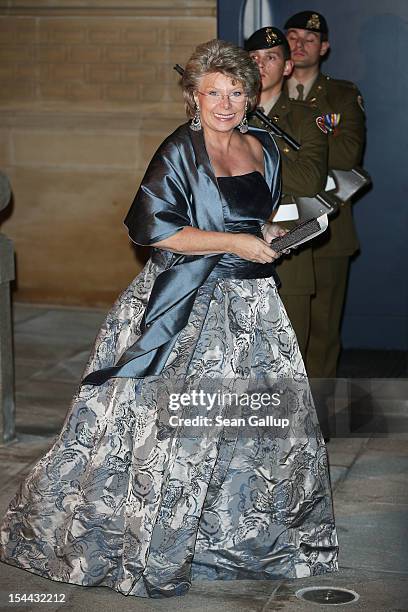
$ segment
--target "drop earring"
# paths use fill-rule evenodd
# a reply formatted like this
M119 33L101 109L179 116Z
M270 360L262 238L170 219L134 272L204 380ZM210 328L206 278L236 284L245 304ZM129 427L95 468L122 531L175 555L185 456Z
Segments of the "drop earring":
M246 99L244 113L242 120L238 126L239 131L243 134L247 132L248 132L249 126L248 128L248 123L246 115L247 114L248 104L247 100Z
M195 108L195 114L189 126L191 130L196 131L200 131L202 128L201 120L200 115L200 111L198 106L196 103Z

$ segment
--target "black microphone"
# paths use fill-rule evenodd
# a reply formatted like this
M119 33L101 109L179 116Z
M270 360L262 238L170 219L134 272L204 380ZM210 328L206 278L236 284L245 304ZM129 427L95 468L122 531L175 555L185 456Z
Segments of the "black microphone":
M301 145L293 138L278 126L258 107L254 110L252 114L256 117L272 132L278 137L282 138L287 144L297 151L301 148Z

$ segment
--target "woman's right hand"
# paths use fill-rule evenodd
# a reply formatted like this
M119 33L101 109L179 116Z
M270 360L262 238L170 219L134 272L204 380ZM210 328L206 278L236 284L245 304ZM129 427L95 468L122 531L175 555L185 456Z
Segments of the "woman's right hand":
M249 234L239 233L230 235L233 242L231 252L239 257L252 262L261 263L270 263L280 257L280 253L275 252L269 245L267 242L260 238Z

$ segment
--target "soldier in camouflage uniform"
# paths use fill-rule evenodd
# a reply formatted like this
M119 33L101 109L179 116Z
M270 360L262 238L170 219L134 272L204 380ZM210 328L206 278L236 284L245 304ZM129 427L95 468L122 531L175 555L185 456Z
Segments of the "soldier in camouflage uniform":
M302 145L298 152L291 148L280 138L275 139L281 152L282 166L282 205L279 211L285 218L290 218L290 205L295 195L311 197L323 189L327 176L327 136L316 123L316 112L310 109L306 103L290 100L283 88L284 79L292 72L293 64L290 58L290 50L284 34L275 27L265 27L252 34L245 44L245 48L259 67L262 79L262 90L260 104L270 119ZM309 330L311 297L315 290L312 252L310 246L299 248L297 252L281 259L277 267L281 283L280 294L293 326L304 358ZM284 226L290 228L293 223L282 220ZM259 120L253 119L251 123L263 127Z
M328 160L328 169L350 170L361 163L365 137L365 118L361 94L353 83L328 77L320 72L320 62L329 49L327 24L323 16L315 12L305 11L292 16L285 24L295 70L286 84L289 97L304 100L312 110L320 115L318 122L324 128L332 130L328 134L329 155ZM307 370L311 378L335 378L340 347L340 326L348 275L349 259L358 249L358 241L353 221L350 202L343 202L335 218L331 218L328 231L314 241L312 250L314 263L316 290L311 303L311 323L307 354Z

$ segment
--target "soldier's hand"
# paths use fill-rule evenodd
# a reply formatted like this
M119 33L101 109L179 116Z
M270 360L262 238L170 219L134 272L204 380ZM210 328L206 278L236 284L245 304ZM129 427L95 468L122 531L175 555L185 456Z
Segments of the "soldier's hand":
M285 235L289 230L285 228L282 228L279 224L266 222L262 229L263 236L265 241L269 243L275 238L281 236Z

